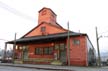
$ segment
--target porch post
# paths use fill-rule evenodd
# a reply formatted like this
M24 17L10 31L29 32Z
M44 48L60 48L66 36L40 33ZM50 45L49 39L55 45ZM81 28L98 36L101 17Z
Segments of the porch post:
M21 57L22 61L23 64L24 61L24 48L22 47Z
M3 60L5 60L6 56L7 44L5 41L5 47L4 51Z
M15 52L16 44L16 32L15 34L14 40L13 51L13 58L12 56L13 61L12 61L14 65Z
M68 62L68 66L70 66L70 39L69 34L70 36L69 31L69 22L67 23L68 27L68 34L67 47L67 52Z

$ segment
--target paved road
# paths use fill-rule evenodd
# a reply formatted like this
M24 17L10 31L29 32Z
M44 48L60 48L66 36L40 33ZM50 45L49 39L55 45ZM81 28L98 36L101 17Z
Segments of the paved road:
M98 68L98 67L74 67L74 66L70 66L69 68L68 66L61 66L61 68L60 69L64 69L65 68L65 69L69 69L69 71L108 71L108 66L107 67L101 67L101 68ZM65 71L65 70L44 70L44 69L35 69L35 68L22 68L22 67L0 66L0 71ZM56 66L53 66L53 67L56 67ZM58 66L57 66L58 67ZM57 68L56 68L57 69ZM66 71L67 71L67 70Z
M97 67L76 67L72 66L71 68L69 67L68 69L75 71L108 71L108 67L99 67L101 68Z
M14 67L4 66L0 66L0 71L54 71L52 70L46 70L34 69L29 68L31 69L27 68Z

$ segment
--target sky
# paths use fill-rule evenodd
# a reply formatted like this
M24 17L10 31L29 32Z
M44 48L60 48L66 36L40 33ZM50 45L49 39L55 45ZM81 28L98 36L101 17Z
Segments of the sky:
M67 24L69 20L69 22L70 30L76 32L87 33L92 43L96 50L97 50L96 43L96 35L95 28L97 25L98 31L99 36L108 36L108 1L106 0L0 0L0 48L3 49L4 47L4 42L8 41L9 40L13 40L14 38L15 33L17 33L17 38L19 38L25 34L33 28L39 24L37 23L38 17L38 11L44 7L47 7L52 9L57 15L57 21L60 25L66 29L67 29ZM108 52L108 37L103 37L99 39L99 44L101 53L102 52Z

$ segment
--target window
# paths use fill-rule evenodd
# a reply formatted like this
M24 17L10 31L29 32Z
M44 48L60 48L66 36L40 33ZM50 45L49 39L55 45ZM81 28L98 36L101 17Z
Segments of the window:
M57 43L55 46L55 50L58 50L59 49L59 45Z
M75 45L79 45L80 44L80 40L75 40L77 39L73 40L73 44Z
M44 54L49 55L53 53L53 48L49 47L45 47L47 48L44 48Z
M44 54L49 54L49 48L44 48Z
M42 48L35 48L35 54L42 54Z
M45 27L41 27L41 32L45 32L46 31L46 27L44 26Z
M49 49L49 54L52 54L53 52L53 48L51 46Z
M42 48L35 48L35 54L38 55L42 55L40 54L45 55L51 55L53 52L53 48L51 47L44 47Z
M63 44L60 44L60 50L64 50L65 48L65 44L61 43Z

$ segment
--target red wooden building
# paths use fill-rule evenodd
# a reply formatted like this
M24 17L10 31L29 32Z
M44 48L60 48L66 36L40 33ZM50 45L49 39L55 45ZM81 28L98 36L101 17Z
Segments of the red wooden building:
M88 34L79 33L71 31L69 31L69 38L70 36L69 43L70 43L69 48L69 58L68 55L68 30L63 28L63 27L58 24L56 20L57 15L49 8L45 8L44 6L39 12L38 21L38 25L22 37L18 39L15 41L11 41L7 42L7 44L14 44L14 42L16 43L16 46L14 50L14 62L17 63L24 63L41 64L68 64L68 62L70 62L70 65L87 66L95 62L95 50L92 44L87 35ZM69 59L70 61L68 61Z

